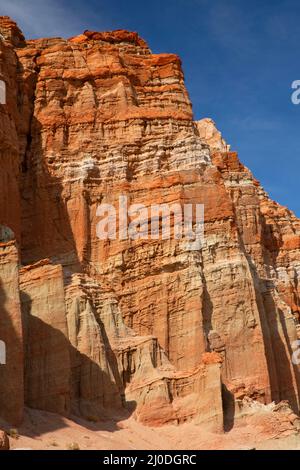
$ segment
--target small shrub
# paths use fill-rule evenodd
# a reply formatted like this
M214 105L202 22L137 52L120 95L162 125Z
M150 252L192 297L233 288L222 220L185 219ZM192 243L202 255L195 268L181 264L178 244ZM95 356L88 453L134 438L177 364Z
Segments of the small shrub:
M96 416L89 415L87 418L88 421L95 423L99 422L99 418Z
M14 439L18 439L19 437L19 433L17 429L13 428L9 430L7 434L12 438Z
M49 446L58 447L58 443L56 441L52 441L49 443L51 445Z
M73 443L68 444L67 448L69 449L67 450L80 450L79 444L75 442L71 442Z

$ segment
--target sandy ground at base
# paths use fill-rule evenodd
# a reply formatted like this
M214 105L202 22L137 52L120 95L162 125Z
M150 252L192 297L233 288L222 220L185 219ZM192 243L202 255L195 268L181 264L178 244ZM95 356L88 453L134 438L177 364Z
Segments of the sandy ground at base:
M278 449L300 449L300 434L290 430L282 432L267 413L259 413L254 416L237 422L231 431L224 433L215 433L207 431L201 426L190 423L177 426L173 425L157 428L147 427L139 423L132 417L122 420L118 419L96 423L92 423L76 417L69 419L50 413L26 408L24 423L17 429L18 437L10 437L10 449L59 450L77 448L83 450L219 450Z

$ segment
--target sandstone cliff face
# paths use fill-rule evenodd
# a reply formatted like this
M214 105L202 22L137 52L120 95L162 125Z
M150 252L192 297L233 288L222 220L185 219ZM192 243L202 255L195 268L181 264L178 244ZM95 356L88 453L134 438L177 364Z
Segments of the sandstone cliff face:
M42 263L20 269L20 292L23 316L23 322L25 350L25 402L30 406L63 414L70 413L70 362L69 345L67 339L68 335L66 315L62 267Z
M20 240L20 200L19 171L19 144L17 130L18 121L17 98L18 89L17 76L17 68L18 60L14 51L11 41L3 41L4 37L11 38L7 29L9 22L4 20L4 30L1 26L2 36L0 39L0 80L6 84L6 106L0 105L0 139L1 143L0 150L0 159L1 169L0 180L1 194L0 217L0 223L4 224L4 221L9 219L11 228L15 233ZM13 29L14 24L10 25Z
M192 419L220 430L234 419L235 405L246 397L263 402L288 400L295 411L299 411L299 369L291 362L292 342L296 339L299 311L300 223L291 212L271 201L257 182L229 148L210 119L194 122L179 58L172 54L152 54L146 43L135 33L120 31L105 33L87 32L68 40L58 38L26 41L15 24L5 17L0 17L0 76L7 84L8 96L7 105L0 105L0 138L1 178L0 223L14 230L16 242L4 242L0 272L3 294L10 302L0 301L1 317L17 323L13 333L1 326L0 335L17 357L13 365L0 366L9 376L7 386L18 390L13 404L7 397L7 390L0 385L0 413L8 420L20 419L24 400L28 406L64 414L75 413L96 421L111 413L133 412L138 419L148 424L180 423ZM201 250L187 252L185 240L100 240L96 235L98 203L109 203L118 208L119 195L126 195L129 204L200 203L205 205L205 243ZM17 262L21 272L14 274L11 287L8 272L17 271Z
M0 318L1 340L1 354L0 377L1 386L0 389L0 398L1 416L5 419L14 423L18 423L22 418L24 402L24 364L23 341L23 334L19 288L18 257L17 251L14 242L9 242L0 244L0 310L1 314ZM2 348L4 343L5 349Z

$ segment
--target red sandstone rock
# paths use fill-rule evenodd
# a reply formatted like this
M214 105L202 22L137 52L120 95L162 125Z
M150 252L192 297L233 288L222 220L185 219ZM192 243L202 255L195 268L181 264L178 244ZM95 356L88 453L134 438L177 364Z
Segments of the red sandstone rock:
M2 37L3 38L8 41L12 43L12 45L18 47L24 45L25 41L25 39L21 31L18 27L16 23L13 21L7 16L0 16L0 33Z
M0 332L1 350L0 373L0 409L1 417L12 424L16 425L20 423L23 415L24 399L24 386L23 382L24 366L23 339L23 331L21 313L19 290L18 256L15 243L13 241L0 244Z
M108 42L114 44L125 43L134 44L132 45L148 48L148 47L145 41L139 37L137 33L124 30L119 30L108 32L95 32L86 30L83 35L87 38L96 41L101 41Z
M25 345L25 402L29 406L61 414L69 414L71 397L70 388L70 359L63 279L61 266L52 266L43 263L20 269L20 294L22 306L24 339Z
M7 435L6 432L2 431L0 431L0 450L9 450L10 446L9 444L9 440Z
M7 322L15 322L16 341L5 325L0 330L7 333L7 347L17 356L18 369L8 372L7 389L0 384L0 414L10 420L21 416L23 393L27 405L66 414L71 411L92 420L116 413L132 412L137 419L149 425L180 423L191 420L220 430L235 406L247 398L263 402L288 400L295 413L299 411L299 369L291 363L292 343L296 338L299 313L300 223L291 212L270 200L257 182L229 148L210 119L194 122L179 58L173 54L153 54L136 33L121 31L103 33L91 32L66 40L59 38L24 41L13 23L6 18L0 17L1 72L8 86L8 103L0 108L0 222L14 230L18 243L18 256L14 244L0 246L0 279L5 279L3 296L10 300L1 307L7 312ZM187 252L184 240L126 240L100 241L96 235L98 202L117 204L120 194L126 195L131 203L142 203L147 207L154 203L201 203L205 205L205 243L201 251ZM19 391L11 401L6 399L8 390L14 387ZM23 335L20 317L20 295L23 303ZM25 341L25 360L18 347ZM21 379L23 366L25 370L25 390ZM17 262L22 264L19 283Z

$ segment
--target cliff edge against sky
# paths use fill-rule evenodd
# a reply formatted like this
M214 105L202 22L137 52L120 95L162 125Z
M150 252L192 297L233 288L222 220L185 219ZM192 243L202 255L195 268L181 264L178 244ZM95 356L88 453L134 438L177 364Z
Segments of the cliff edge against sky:
M226 143L210 118L195 122L179 58L173 54L153 54L145 42L135 33L122 30L102 33L88 31L67 40L59 38L26 40L15 23L7 17L0 17L0 79L6 83L6 104L0 107L0 338L6 345L6 365L0 365L0 416L12 425L22 423L24 406L68 416L77 415L94 422L112 416L130 414L141 423L151 426L192 422L217 432L230 429L249 404L288 401L291 426L299 413L300 367L291 360L299 333L300 289L300 221L287 209L272 201ZM205 242L201 250L187 251L183 240L100 240L96 234L98 203L108 203L118 207L119 195L126 195L131 204L194 203L204 204Z

